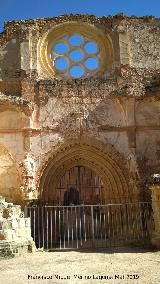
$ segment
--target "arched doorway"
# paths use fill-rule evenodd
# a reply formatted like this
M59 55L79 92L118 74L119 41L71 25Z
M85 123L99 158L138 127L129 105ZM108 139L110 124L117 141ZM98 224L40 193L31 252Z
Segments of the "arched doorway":
M121 165L114 152L108 154L104 147L100 148L82 142L68 145L59 149L55 154L50 156L42 173L39 186L40 192L40 206L28 208L32 221L33 235L38 247L44 246L47 249L54 249L103 247L115 245L124 245L142 240L144 242L149 240L148 224L147 221L150 217L150 209L148 205L138 203L139 199L137 193L129 184L123 166L123 160Z
M104 188L102 179L92 170L84 166L79 165L74 167L73 167L65 172L66 173L62 176L57 184L55 191L50 190L50 191L47 196L48 198L47 203L49 203L53 205L62 205L66 206L73 205L78 205L82 204L87 205L94 204L92 205L99 204L104 204Z
M95 183L95 180L99 180L103 188L103 202L101 198L101 203L111 202L117 203L121 202L137 200L138 199L137 192L129 182L129 178L127 174L127 169L125 166L125 160L118 155L114 150L112 146L105 149L104 145L91 145L81 141L80 143L74 142L65 146L61 147L53 154L51 153L43 167L40 173L39 183L37 184L37 188L39 188L40 198L41 201L56 204L56 205L63 204L59 199L58 195L62 190L61 186L63 178L66 182L65 188L67 185L67 175L70 176L74 173L76 179L78 180L78 167L80 170L80 176L79 182L84 184L84 179L82 182L80 179L86 176L86 181L90 182ZM86 182L85 186L89 188ZM96 183L94 186L96 187Z

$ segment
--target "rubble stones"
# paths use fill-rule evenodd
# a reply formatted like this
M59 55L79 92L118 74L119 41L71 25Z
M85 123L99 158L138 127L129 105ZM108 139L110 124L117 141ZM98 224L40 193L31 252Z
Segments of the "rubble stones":
M24 218L21 211L21 207L18 205L13 205L13 203L7 203L3 197L0 197L0 256L13 256L18 255L23 252L26 252L32 249L33 251L35 248L34 243L31 236L30 222L30 218Z

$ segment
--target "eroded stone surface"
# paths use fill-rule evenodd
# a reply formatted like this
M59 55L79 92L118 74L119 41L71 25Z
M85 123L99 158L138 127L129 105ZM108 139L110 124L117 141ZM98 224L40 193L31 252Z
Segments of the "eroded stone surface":
M21 210L21 209L20 205L13 205L13 203L7 203L4 198L0 196L0 256L13 256L18 255L22 253L32 251L35 249L33 241L31 236L30 219L31 218L24 218L24 214Z
M93 16L77 15L66 15L61 17L46 19L32 20L6 23L4 31L0 36L0 117L0 194L6 196L7 200L23 203L24 199L34 199L40 196L42 188L42 182L47 174L47 166L51 160L55 160L55 165L59 165L59 169L69 165L61 164L61 152L65 152L71 167L76 159L80 159L81 152L83 152L82 160L89 164L89 157L84 148L89 147L103 153L106 163L111 159L116 171L120 172L122 188L126 188L126 183L131 193L139 197L145 193L145 184L150 175L160 170L160 80L159 19L148 17L139 18L133 17L129 18L122 15L98 18ZM59 80L55 77L48 79L40 63L38 47L39 42L49 30L68 21L81 21L94 26L110 37L112 43L114 57L112 69L110 73L106 71L94 77L77 80ZM26 156L28 152L34 164L34 169L30 175L26 172ZM113 175L116 185L112 184L113 188L117 188L120 182L117 177ZM102 167L101 171L103 177L107 176L107 167ZM70 151L74 146L77 152L71 158ZM96 158L91 164L96 168ZM99 164L102 161L98 153ZM53 175L50 171L48 175Z

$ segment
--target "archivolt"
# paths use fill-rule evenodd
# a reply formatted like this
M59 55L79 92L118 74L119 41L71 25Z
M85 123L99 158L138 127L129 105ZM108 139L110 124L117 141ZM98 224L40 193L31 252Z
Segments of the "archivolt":
M50 153L48 158L43 164L39 173L40 177L39 180L41 181L37 185L42 199L49 195L49 191L52 190L52 191L56 190L56 186L61 177L65 174L66 171L75 166L80 165L87 167L93 170L102 180L105 188L108 192L112 193L112 196L119 197L121 196L128 197L133 194L131 190L128 185L127 170L124 165L124 160L119 153L116 152L113 146L109 144L105 145L101 142L86 138L79 141L68 141L62 145L56 150Z

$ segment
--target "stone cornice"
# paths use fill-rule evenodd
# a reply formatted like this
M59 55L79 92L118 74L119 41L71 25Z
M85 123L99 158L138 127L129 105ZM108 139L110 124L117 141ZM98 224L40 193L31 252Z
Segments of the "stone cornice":
M9 95L11 96L7 96L1 93L0 94L0 111L2 107L3 112L6 109L16 108L17 110L19 109L23 111L27 114L31 114L34 108L34 103L28 100L26 100L22 98L15 96Z

